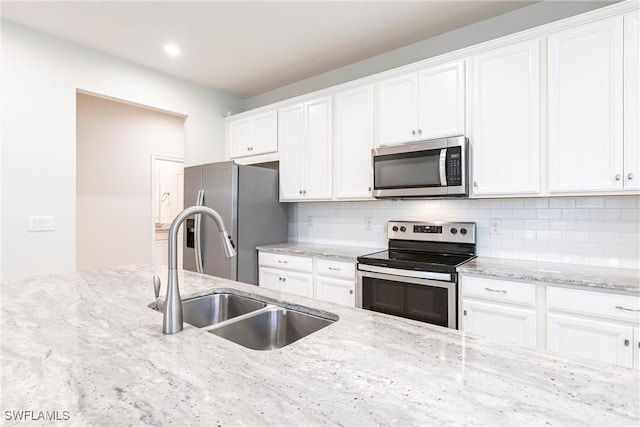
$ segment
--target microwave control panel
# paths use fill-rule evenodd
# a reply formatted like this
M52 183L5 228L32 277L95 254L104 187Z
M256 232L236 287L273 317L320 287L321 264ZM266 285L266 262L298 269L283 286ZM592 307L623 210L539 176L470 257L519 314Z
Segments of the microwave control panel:
M446 168L447 182L448 186L457 186L462 185L462 173L463 175L462 166L462 147L456 146L458 147L451 147L447 149Z

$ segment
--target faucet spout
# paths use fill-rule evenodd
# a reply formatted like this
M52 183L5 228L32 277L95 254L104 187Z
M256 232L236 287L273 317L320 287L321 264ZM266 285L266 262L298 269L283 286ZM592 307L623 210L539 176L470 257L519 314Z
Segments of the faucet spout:
M164 307L163 322L163 334L173 334L183 330L183 322L182 303L178 283L177 258L178 250L177 246L178 236L178 231L183 222L190 216L196 214L203 214L209 216L216 224L220 232L222 243L226 258L230 258L236 255L236 250L226 230L222 217L214 210L205 206L194 206L187 208L177 215L171 224L169 231L168 248L169 257L168 262L168 283Z

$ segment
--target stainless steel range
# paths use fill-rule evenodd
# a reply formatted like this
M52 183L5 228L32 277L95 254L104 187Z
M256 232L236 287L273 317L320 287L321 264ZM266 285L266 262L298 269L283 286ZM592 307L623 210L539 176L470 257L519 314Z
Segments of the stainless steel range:
M357 288L357 306L361 308L457 329L457 295L458 277L456 268L475 257L476 243L476 223L462 222L430 222L390 221L387 226L388 250L358 257Z

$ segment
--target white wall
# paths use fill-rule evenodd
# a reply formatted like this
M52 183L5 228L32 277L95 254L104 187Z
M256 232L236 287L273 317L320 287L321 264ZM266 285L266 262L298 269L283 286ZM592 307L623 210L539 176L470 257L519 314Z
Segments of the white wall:
M182 158L184 150L184 118L156 111L79 93L77 99L76 151L77 155L76 179L77 197L77 270L88 270L133 263L153 264L152 249L154 244L151 159L152 155Z
M185 115L185 165L191 165L224 159L224 126L221 118L227 110L238 111L242 103L239 98L181 80L57 38L3 21L2 26L2 245L2 274L5 279L60 272L74 271L76 267L76 197L75 154L76 90L81 90ZM27 228L28 215L55 215L55 232L28 233Z
M477 223L477 252L479 256L502 258L630 268L640 268L639 250L640 242L640 196L604 196L600 197L576 197L490 200L435 200L314 203L297 203L297 222L290 225L289 236L297 236L297 241L330 244L341 244L384 248L387 244L385 223L390 220L415 220L468 221ZM490 235L489 224L492 219L500 220L502 229L500 235ZM365 217L371 217L373 230L365 230ZM308 216L313 216L313 228L309 227Z
M245 99L244 110L248 110L290 98L351 81L470 46L562 19L615 3L615 1L545 1L464 27L339 68Z

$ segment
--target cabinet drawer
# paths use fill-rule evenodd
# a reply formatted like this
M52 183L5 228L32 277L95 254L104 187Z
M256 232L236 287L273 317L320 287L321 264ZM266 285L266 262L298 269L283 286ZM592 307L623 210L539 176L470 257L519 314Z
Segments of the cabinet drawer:
M496 301L500 301L525 305L530 306L535 306L536 285L529 283L508 281L504 280L488 279L476 277L463 276L462 283L462 291L464 296L473 296Z
M312 258L303 257L280 254L259 252L259 265L264 266L268 266L282 269L302 271L309 272L313 272L313 265Z
M593 316L597 316L640 323L640 297L603 292L584 290L562 288L549 286L547 290L547 307L551 310L559 310Z
M355 264L353 263L336 261L324 260L319 259L316 261L317 273L318 275L338 277L342 278L351 279L355 279Z

